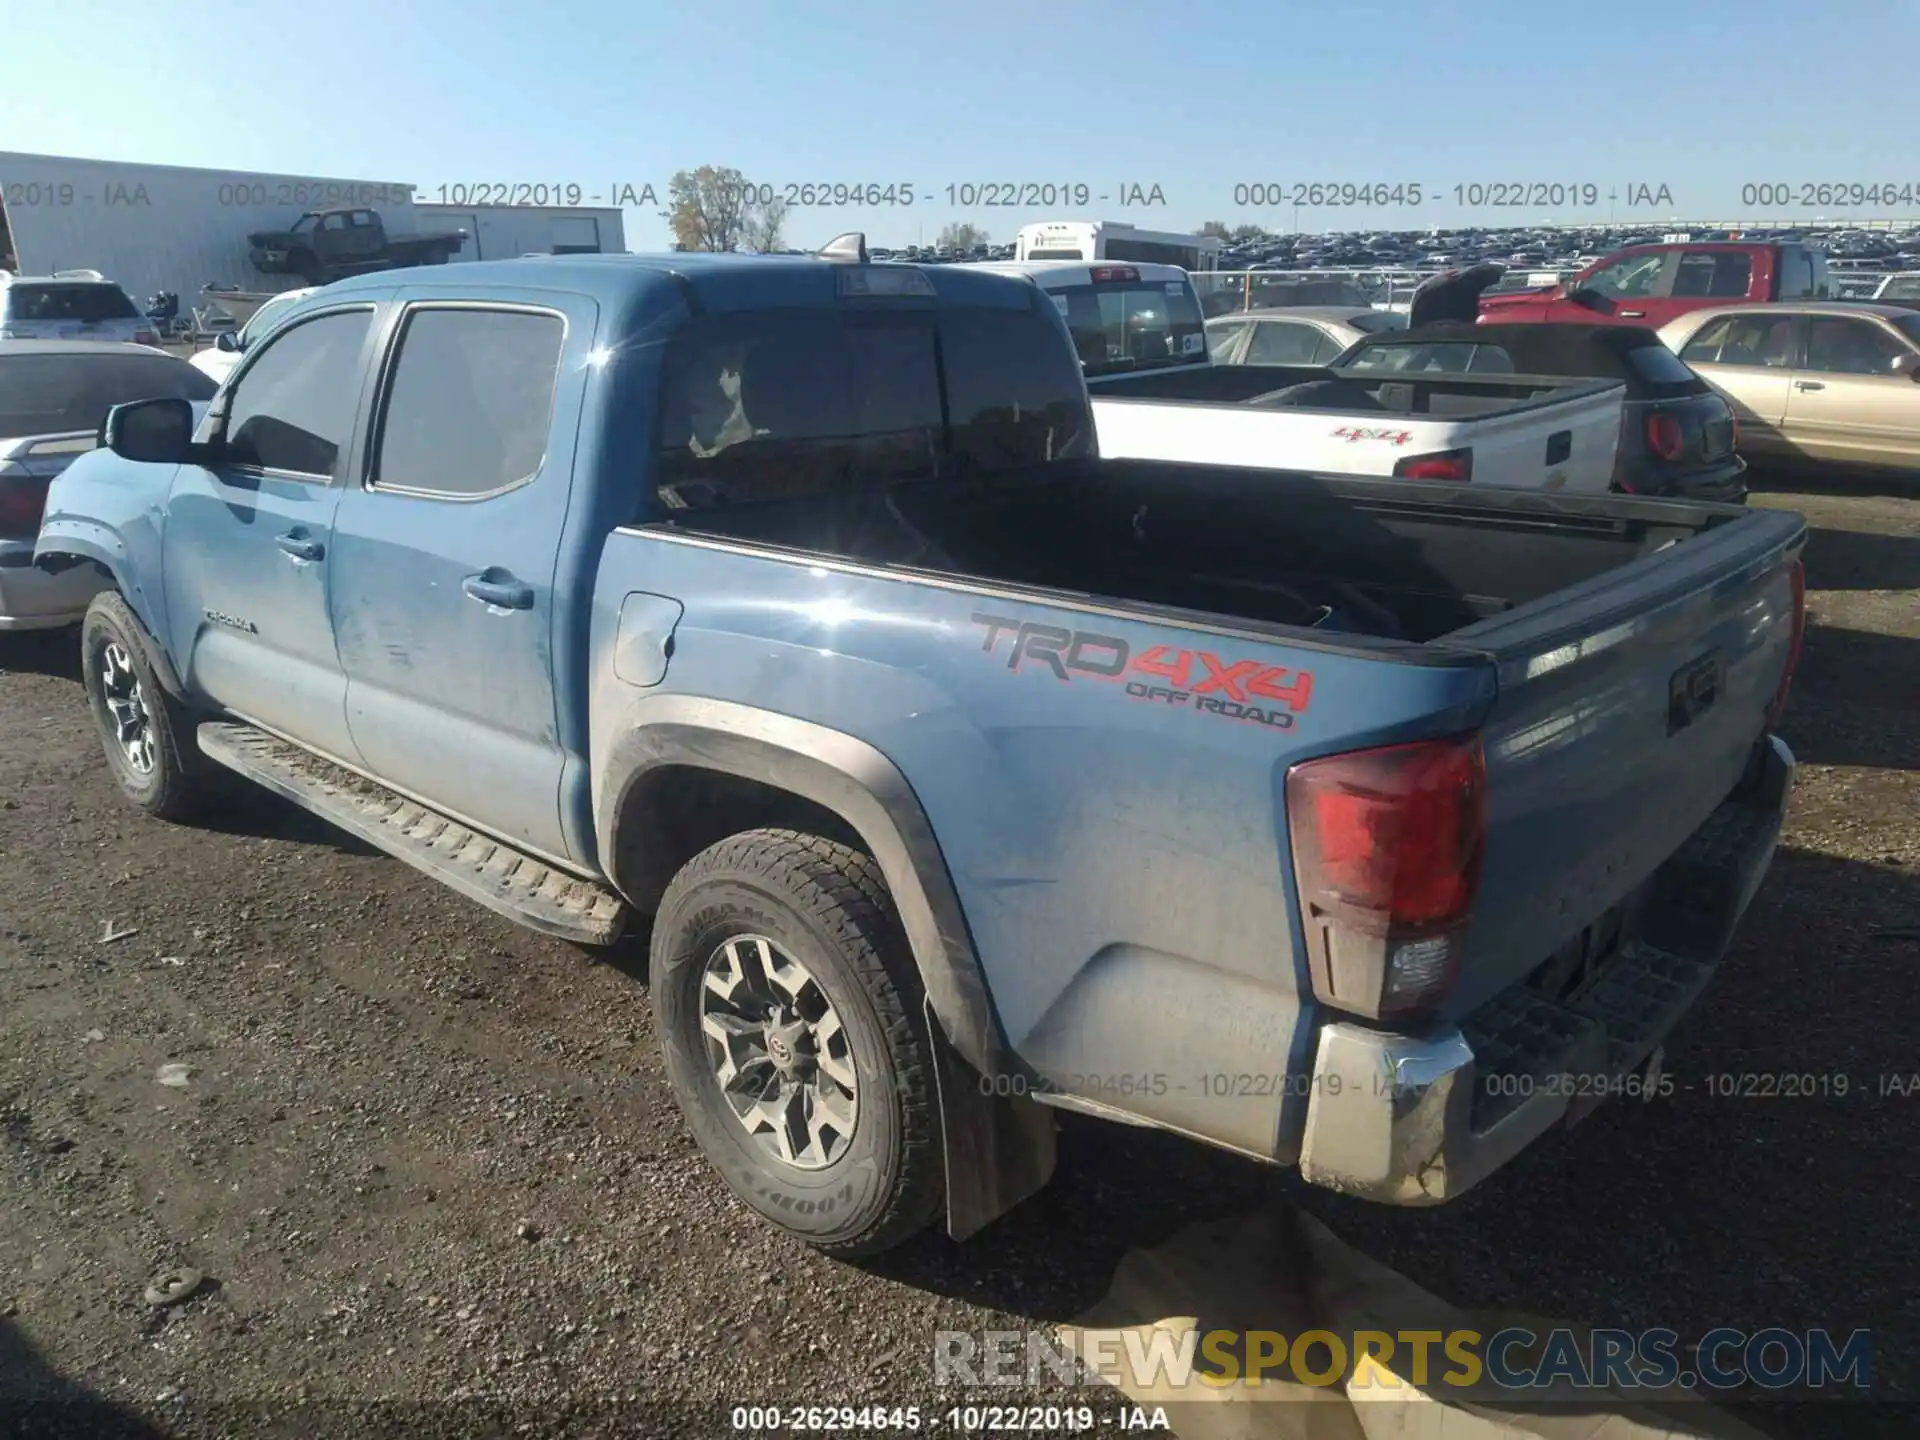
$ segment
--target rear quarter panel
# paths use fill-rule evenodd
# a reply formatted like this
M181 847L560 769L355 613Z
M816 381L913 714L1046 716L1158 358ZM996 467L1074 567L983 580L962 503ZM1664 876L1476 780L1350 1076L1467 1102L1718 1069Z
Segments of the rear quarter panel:
M1291 1158L1306 1099L1284 1077L1309 1063L1315 1013L1302 957L1282 799L1286 766L1310 755L1467 728L1491 698L1490 669L1467 659L1445 668L1172 625L1033 595L1006 594L622 529L607 544L595 594L592 646L594 753L643 721L650 692L742 701L851 735L880 750L908 779L935 832L990 988L1004 1043L1051 1086L1257 1155ZM1246 659L1312 674L1305 709L1281 727L1128 694L1129 679L1015 659L1012 629L1024 621L1078 633L1090 662L1134 661L1157 645L1212 653L1223 668ZM681 613L665 675L654 687L622 680L614 665L623 603L648 594L629 613ZM599 833L609 831L603 783Z

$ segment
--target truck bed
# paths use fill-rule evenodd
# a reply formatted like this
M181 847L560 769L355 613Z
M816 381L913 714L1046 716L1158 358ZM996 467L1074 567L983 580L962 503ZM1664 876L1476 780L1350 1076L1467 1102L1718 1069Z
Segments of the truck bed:
M830 505L817 499L711 511L665 523L672 528L832 555L882 566L903 566L1202 615L1217 622L1302 628L1347 640L1426 643L1535 602L1738 519L1728 508L1563 497L1549 503L1511 492L1151 461L1119 460L1051 467L1044 479L1016 473L965 483L922 483L844 496Z

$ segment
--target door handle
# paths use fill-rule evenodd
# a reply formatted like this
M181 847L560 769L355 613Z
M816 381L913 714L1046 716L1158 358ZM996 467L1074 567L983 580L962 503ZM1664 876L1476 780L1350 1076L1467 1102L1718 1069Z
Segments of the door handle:
M1644 318L1645 312L1641 310L1622 310L1617 313L1623 318Z
M294 559L302 561L316 561L323 557L324 549L320 542L296 532L290 532L275 536L275 543L279 549Z
M485 572L463 578L463 589L468 596L485 604L505 609L531 609L534 602L534 592L532 587L509 577L505 579L490 579Z
M1817 391L1825 389L1824 382L1806 381L1795 381L1795 388L1802 391Z

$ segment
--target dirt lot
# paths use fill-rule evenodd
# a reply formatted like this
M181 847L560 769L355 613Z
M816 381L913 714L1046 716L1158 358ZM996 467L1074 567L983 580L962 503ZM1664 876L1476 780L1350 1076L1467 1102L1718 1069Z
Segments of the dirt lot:
M1300 1204L1362 1249L1463 1309L1574 1317L1594 1325L1873 1330L1875 1388L1885 1402L1920 1400L1920 1218L1915 1215L1920 1098L1882 1093L1883 1077L1920 1073L1920 778L1920 500L1861 493L1757 497L1808 514L1812 629L1786 735L1804 762L1784 845L1723 975L1668 1049L1672 1099L1612 1105L1442 1212L1387 1212L1306 1190L1285 1176L1149 1132L1070 1124L1055 1185L965 1248L933 1235L867 1269L828 1262L770 1236L730 1200L696 1153L659 1079L639 945L603 961L526 933L262 795L199 831L150 822L114 797L77 687L70 639L0 646L0 1158L0 1392L99 1396L165 1433L224 1433L279 1419L306 1434L475 1431L723 1434L734 1403L936 1403L930 1332L1036 1326L1081 1315L1105 1293L1122 1258L1192 1223ZM1901 1433L1917 1413L1830 1404L1746 1409L1748 1420L1777 1435ZM1717 1096L1708 1077L1784 1072L1848 1094ZM209 1278L187 1303L155 1309L142 1299L150 1277L180 1264ZM156 1081L166 1065L186 1066L182 1089Z

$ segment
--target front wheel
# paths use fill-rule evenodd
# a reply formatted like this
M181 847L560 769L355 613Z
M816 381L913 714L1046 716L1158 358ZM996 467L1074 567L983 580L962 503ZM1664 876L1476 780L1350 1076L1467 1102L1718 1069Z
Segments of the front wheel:
M81 628L83 684L110 769L123 795L152 815L174 821L186 819L203 805L211 787L211 767L199 750L188 712L160 686L147 658L142 625L121 596L109 590L92 599Z
M708 848L687 864L669 885L655 920L651 950L652 992L668 1082L701 1148L737 1196L773 1225L823 1251L850 1259L891 1248L927 1227L938 1209L944 1180L921 984L887 889L872 858L843 845L796 831L767 829L739 833Z

